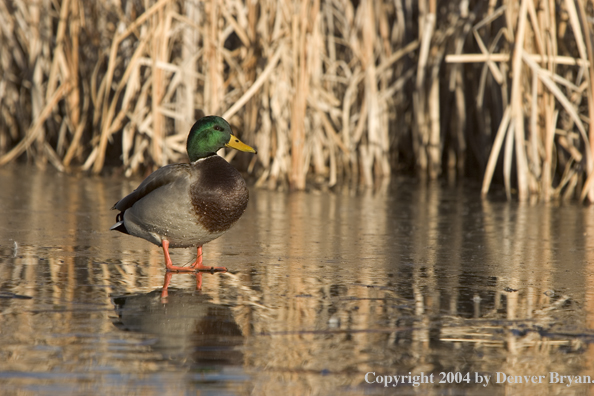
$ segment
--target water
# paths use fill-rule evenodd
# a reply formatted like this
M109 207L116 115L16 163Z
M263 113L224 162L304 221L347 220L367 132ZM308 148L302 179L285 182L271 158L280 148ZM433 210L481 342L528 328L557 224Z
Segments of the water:
M119 198L134 189L140 180L81 178L23 167L0 168L0 384L1 394L281 395L482 394L590 394L594 386L575 382L594 378L594 208L573 204L509 204L497 195L488 201L480 201L477 186L428 184L408 179L396 179L374 191L288 194L254 189L244 218L228 233L204 247L204 264L229 267L229 274L203 274L203 291L196 291L196 277L190 274L174 274L167 299L160 298L165 266L160 249L143 240L109 231L117 213L109 209ZM172 259L176 266L193 262L195 249L173 249ZM406 376L396 388L376 383L388 376ZM552 383L571 374L573 383Z

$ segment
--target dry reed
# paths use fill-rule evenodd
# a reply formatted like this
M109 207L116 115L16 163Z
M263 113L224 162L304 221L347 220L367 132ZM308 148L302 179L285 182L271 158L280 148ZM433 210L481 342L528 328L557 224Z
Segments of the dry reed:
M594 198L594 127L589 121L594 115L591 25L585 0L449 1L423 0L417 3L399 0L264 0L259 2L235 0L145 0L86 3L78 0L7 0L0 4L0 166L21 157L65 171L79 169L100 173L110 164L130 175L185 158L185 136L198 114L219 114L228 119L242 139L258 147L259 155L237 165L255 176L257 186L305 188L307 182L330 187L340 182L354 182L367 186L399 169L413 169L433 180L443 173L461 175L469 171L484 175L482 193L486 195L494 178L500 175L509 198L516 191L519 199Z

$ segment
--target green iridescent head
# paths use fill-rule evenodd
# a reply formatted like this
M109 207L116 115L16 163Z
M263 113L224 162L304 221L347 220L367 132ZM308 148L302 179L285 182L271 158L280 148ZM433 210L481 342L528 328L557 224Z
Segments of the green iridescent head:
M207 116L198 120L191 128L187 141L187 151L190 161L193 162L199 159L215 154L220 149L224 147L229 147L246 152L257 153L253 148L243 143L231 133L231 127L223 118L216 116Z

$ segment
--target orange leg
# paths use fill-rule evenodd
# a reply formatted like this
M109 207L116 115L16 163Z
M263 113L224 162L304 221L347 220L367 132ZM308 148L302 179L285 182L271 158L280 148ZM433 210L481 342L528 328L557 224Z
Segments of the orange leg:
M191 265L191 269L200 271L201 270L205 270L213 272L226 272L228 268L224 267L214 267L204 266L202 263L202 246L198 246L197 251L197 256L196 261Z
M169 253L169 241L165 240L162 240L162 246L164 254L165 260L166 270L169 271L190 272L194 272L196 268L188 267L182 267L174 266L172 263Z
M228 268L222 267L207 267L202 264L202 246L197 247L197 257L195 262L190 267L179 267L173 265L169 253L169 241L165 240L162 240L162 245L165 259L166 271L161 297L165 299L168 297L168 287L174 272L179 272L190 273L195 272L196 276L196 286L197 290L201 290L202 286L202 271L219 272L226 272Z

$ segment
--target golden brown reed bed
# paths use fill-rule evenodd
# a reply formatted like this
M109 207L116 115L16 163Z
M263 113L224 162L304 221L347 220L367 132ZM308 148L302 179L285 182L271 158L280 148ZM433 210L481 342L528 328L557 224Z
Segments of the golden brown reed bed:
M23 156L40 164L50 163L59 170L80 169L98 174L110 164L130 175L185 158L185 139L189 128L200 113L221 115L228 119L242 139L258 147L258 157L238 156L239 166L257 178L257 186L306 188L306 180L329 188L341 182L357 182L370 187L377 178L407 167L433 179L445 172L461 175L470 170L484 176L483 194L487 194L494 176L502 176L508 197L550 199L573 197L594 201L594 130L589 121L594 114L591 23L586 10L593 6L584 0L461 1L359 0L186 0L152 0L83 2L79 0L7 0L0 3L0 166Z

